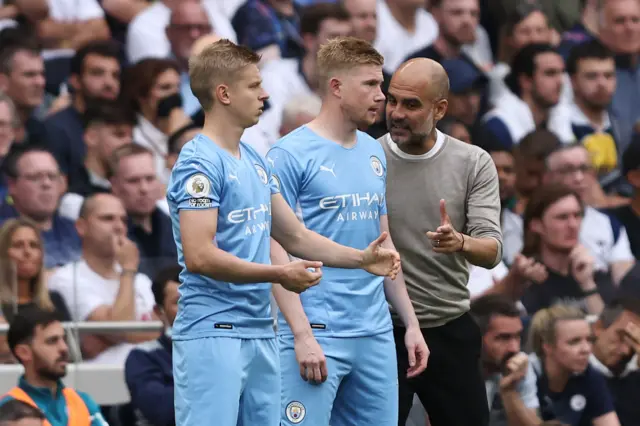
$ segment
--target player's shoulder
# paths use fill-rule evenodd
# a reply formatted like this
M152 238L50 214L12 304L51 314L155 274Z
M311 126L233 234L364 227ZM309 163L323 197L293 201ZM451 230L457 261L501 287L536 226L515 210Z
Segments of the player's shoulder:
M273 146L270 150L269 153L275 152L279 150L287 152L297 158L309 151L310 145L313 141L315 134L309 130L306 126L301 126L280 138Z
M356 131L357 139L358 143L362 145L366 149L376 153L377 154L384 154L383 148L382 148L380 140L377 140L367 133L359 130Z
M196 172L204 173L206 174L219 169L223 168L224 161L219 149L214 143L204 136L199 134L182 148L177 161L172 171L172 176L174 177L186 174L190 175Z

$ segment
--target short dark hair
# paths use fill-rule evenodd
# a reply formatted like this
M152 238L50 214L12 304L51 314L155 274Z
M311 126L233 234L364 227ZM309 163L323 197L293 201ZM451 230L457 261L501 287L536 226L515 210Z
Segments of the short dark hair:
M122 159L132 156L141 155L149 155L154 157L154 153L146 147L134 143L130 144L124 145L118 148L112 153L108 163L109 168L108 172L110 178L117 174L118 167Z
M10 324L7 339L9 347L14 356L17 358L15 351L17 345L28 343L32 340L38 327L46 327L52 323L60 321L59 315L54 311L45 310L35 305L29 305L21 309L14 317Z
M610 327L620 316L623 312L628 311L635 315L640 316L640 298L636 297L625 297L615 299L604 308L599 317L599 321L605 329Z
M32 419L45 420L46 418L40 409L20 400L14 399L10 399L0 406L0 426L6 426L10 423L19 421L25 419Z
M192 122L190 122L177 130L172 134L170 136L168 140L168 152L171 154L179 154L180 150L179 147L179 143L181 140L183 135L192 130L201 129L202 127Z
M72 59L70 66L70 75L81 75L83 71L84 63L87 56L92 55L109 58L112 58L118 61L120 60L120 48L118 44L110 40L104 40L91 42L80 48Z
M18 53L23 52L27 52L39 57L41 53L41 49L37 42L30 39L26 39L19 41L9 42L0 48L0 74L4 74L7 75L12 73L14 57ZM0 44L1 46L4 40L0 40Z
M545 161L550 154L562 146L562 143L556 134L546 129L537 129L525 135L514 149L514 153L516 153L528 161L534 160L537 161Z
M521 89L519 79L522 75L532 78L536 70L536 60L537 56L547 53L558 53L556 49L550 44L542 43L533 43L535 44L526 45L515 54L511 64L511 71L505 79L505 83L510 90L515 94L519 96L521 95Z
M503 27L504 34L511 36L516 26L526 19L535 12L540 12L544 14L543 10L537 2L521 2L516 5L516 7L507 14Z
M615 58L613 53L600 42L595 39L575 46L571 50L566 65L566 69L569 75L574 75L577 73L580 61L589 59L604 60L612 60Z
M180 282L179 276L182 270L180 266L176 264L164 268L158 272L153 281L152 286L152 290L154 297L156 305L163 306L165 296L164 292L167 284L171 281Z
M549 152L545 159L545 169L549 170L548 169L548 163L552 155L575 149L581 149L588 153L587 149L580 141L575 141L570 143L565 144L561 144L553 150Z
M495 316L504 316L512 318L518 318L522 315L514 302L506 296L498 294L487 294L489 295L480 296L471 303L470 313L478 325L483 335L487 332L492 319Z
M317 35L320 29L321 24L326 20L333 19L340 21L349 21L351 17L343 5L338 3L320 2L302 8L300 22L300 35L310 34Z
M112 125L128 125L135 126L137 122L135 113L125 105L117 101L99 100L88 102L87 108L83 116L83 123L85 129L93 125L99 124Z
M2 166L2 170L7 177L14 179L18 178L19 174L18 165L19 161L25 156L29 154L38 152L51 154L50 155L56 160L56 164L59 164L54 154L48 149L42 145L36 144L38 145L29 145L13 147L12 148L9 154L6 158Z

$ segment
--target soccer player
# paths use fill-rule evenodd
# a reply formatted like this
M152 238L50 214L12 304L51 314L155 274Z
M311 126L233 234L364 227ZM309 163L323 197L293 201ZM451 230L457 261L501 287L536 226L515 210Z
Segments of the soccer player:
M243 130L256 124L268 97L262 88L258 66L259 56L246 48L222 39L191 58L189 63L191 88L205 111L205 122L202 133L184 146L174 167L168 188L168 197L179 260L182 267L179 306L172 332L176 422L178 426L198 426L212 424L219 426L253 425L279 426L280 373L277 348L270 310L271 282L276 282L298 293L318 283L322 275L321 265L350 268L362 268L374 274L395 276L400 269L398 252L380 246L387 236L382 234L363 250L341 246L305 228L278 192L277 181L272 179L268 164L251 148L240 141ZM282 265L270 265L270 234L286 249L301 259L315 258L319 261L298 261Z
M279 334L282 386L282 426L303 423L310 426L347 426L397 426L398 403L395 347L387 299L398 312L408 329L404 339L409 355L408 376L413 377L426 368L428 351L401 275L395 280L375 276L365 271L324 268L321 283L300 295L290 292L281 286L274 286L274 295L280 307ZM384 97L381 91L383 58L368 42L347 36L331 40L319 50L317 61L323 97L322 110L317 118L280 140L267 155L282 195L291 207L299 206L306 227L341 244L363 250L370 240L388 229L385 195L386 163L383 149L377 141L356 129L372 125ZM272 263L288 263L288 254L274 243ZM388 236L383 245L395 251Z

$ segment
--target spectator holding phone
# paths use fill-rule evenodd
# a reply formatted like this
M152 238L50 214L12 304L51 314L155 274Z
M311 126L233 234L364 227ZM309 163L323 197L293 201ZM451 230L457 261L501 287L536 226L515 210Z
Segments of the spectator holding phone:
M537 413L539 406L536 383L536 376L525 353L521 351L521 338L523 327L519 310L515 303L506 296L495 294L490 294L477 298L472 302L470 312L478 324L482 334L482 367L490 412L490 426L537 426L541 423Z
M533 318L530 331L529 342L534 352L529 358L537 377L538 398L541 405L541 415L544 420L558 420L570 426L621 426L615 411L611 395L603 376L588 363L592 351L591 340L591 328L584 313L579 308L565 305L556 305L540 310Z

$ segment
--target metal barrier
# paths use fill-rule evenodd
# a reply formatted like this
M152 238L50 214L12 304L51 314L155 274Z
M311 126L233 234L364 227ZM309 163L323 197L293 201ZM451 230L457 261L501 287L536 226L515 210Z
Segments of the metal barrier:
M125 382L123 365L105 365L79 363L69 363L67 370L67 375L63 380L66 385L87 393L92 396L99 405L113 405L124 404L130 401L130 396ZM140 322L131 321L131 322L68 322L63 324L68 333L69 343L78 341L75 335L86 333L113 333L158 331L163 329L163 325L160 321ZM18 379L23 372L23 367L19 365L0 365L0 394L4 394L16 385ZM0 335L6 335L10 326L6 324L0 324Z

